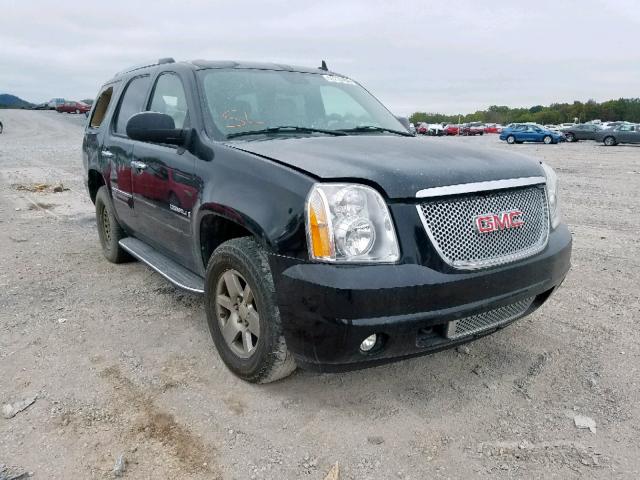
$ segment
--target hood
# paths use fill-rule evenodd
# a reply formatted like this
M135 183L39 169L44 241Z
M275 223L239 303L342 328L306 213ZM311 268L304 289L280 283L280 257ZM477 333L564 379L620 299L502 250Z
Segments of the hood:
M544 176L539 161L515 153L479 146L468 146L435 140L431 141L417 138L381 135L355 135L340 137L283 137L267 140L239 141L227 142L230 147L271 159L305 172L323 181L346 180L372 182L380 186L390 198L414 198L417 191L427 188L467 183L536 176Z

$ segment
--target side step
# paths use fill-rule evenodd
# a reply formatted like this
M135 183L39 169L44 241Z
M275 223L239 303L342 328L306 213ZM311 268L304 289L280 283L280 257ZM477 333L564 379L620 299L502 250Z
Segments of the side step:
M203 294L204 292L204 279L198 275L194 273L170 259L149 245L133 237L127 237L119 241L119 245L130 254L147 265L167 279L176 286L189 292Z

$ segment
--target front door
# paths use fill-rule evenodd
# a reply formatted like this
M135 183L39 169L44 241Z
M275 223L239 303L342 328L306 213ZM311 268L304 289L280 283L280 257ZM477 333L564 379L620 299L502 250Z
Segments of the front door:
M134 212L132 174L131 166L133 147L133 142L126 136L126 123L132 115L141 111L145 102L150 82L149 75L136 77L129 81L121 98L111 124L106 132L100 154L105 164L110 164L110 180L113 202L120 221L124 226L133 231L137 230Z
M187 267L192 267L193 260L191 250L191 211L197 199L198 189L194 179L194 173L196 157L183 147L153 143L135 142L132 159L132 182L135 211L138 221L138 230L147 242L170 255ZM147 110L168 114L172 117L176 128L180 129L189 127L189 109L184 87L178 75L171 72L165 72L158 77L154 86Z

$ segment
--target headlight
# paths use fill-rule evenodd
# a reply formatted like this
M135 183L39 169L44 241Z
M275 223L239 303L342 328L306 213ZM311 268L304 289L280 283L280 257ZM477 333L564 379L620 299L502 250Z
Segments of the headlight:
M556 228L560 223L560 214L559 199L558 182L556 173L548 164L541 163L546 179L547 197L548 197L551 227Z
M380 194L370 187L354 184L315 184L309 194L306 206L306 224L310 259L331 262L396 262L399 258L399 249L394 227L388 208Z

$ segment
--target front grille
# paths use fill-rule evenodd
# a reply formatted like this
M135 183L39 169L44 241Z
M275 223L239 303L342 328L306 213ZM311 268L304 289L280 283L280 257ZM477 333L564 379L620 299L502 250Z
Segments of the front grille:
M435 199L419 205L418 210L425 229L433 245L445 262L453 267L463 269L476 269L515 261L538 253L546 246L549 232L549 224L547 200L544 186L531 186L524 188L486 192L469 195ZM498 230L487 233L481 233L476 229L475 218L481 215L498 214L520 209L524 224L516 228Z
M493 328L513 320L526 312L532 303L535 297L531 297L520 301L485 312L450 322L447 327L446 336L449 339L457 339L481 332L485 330Z

